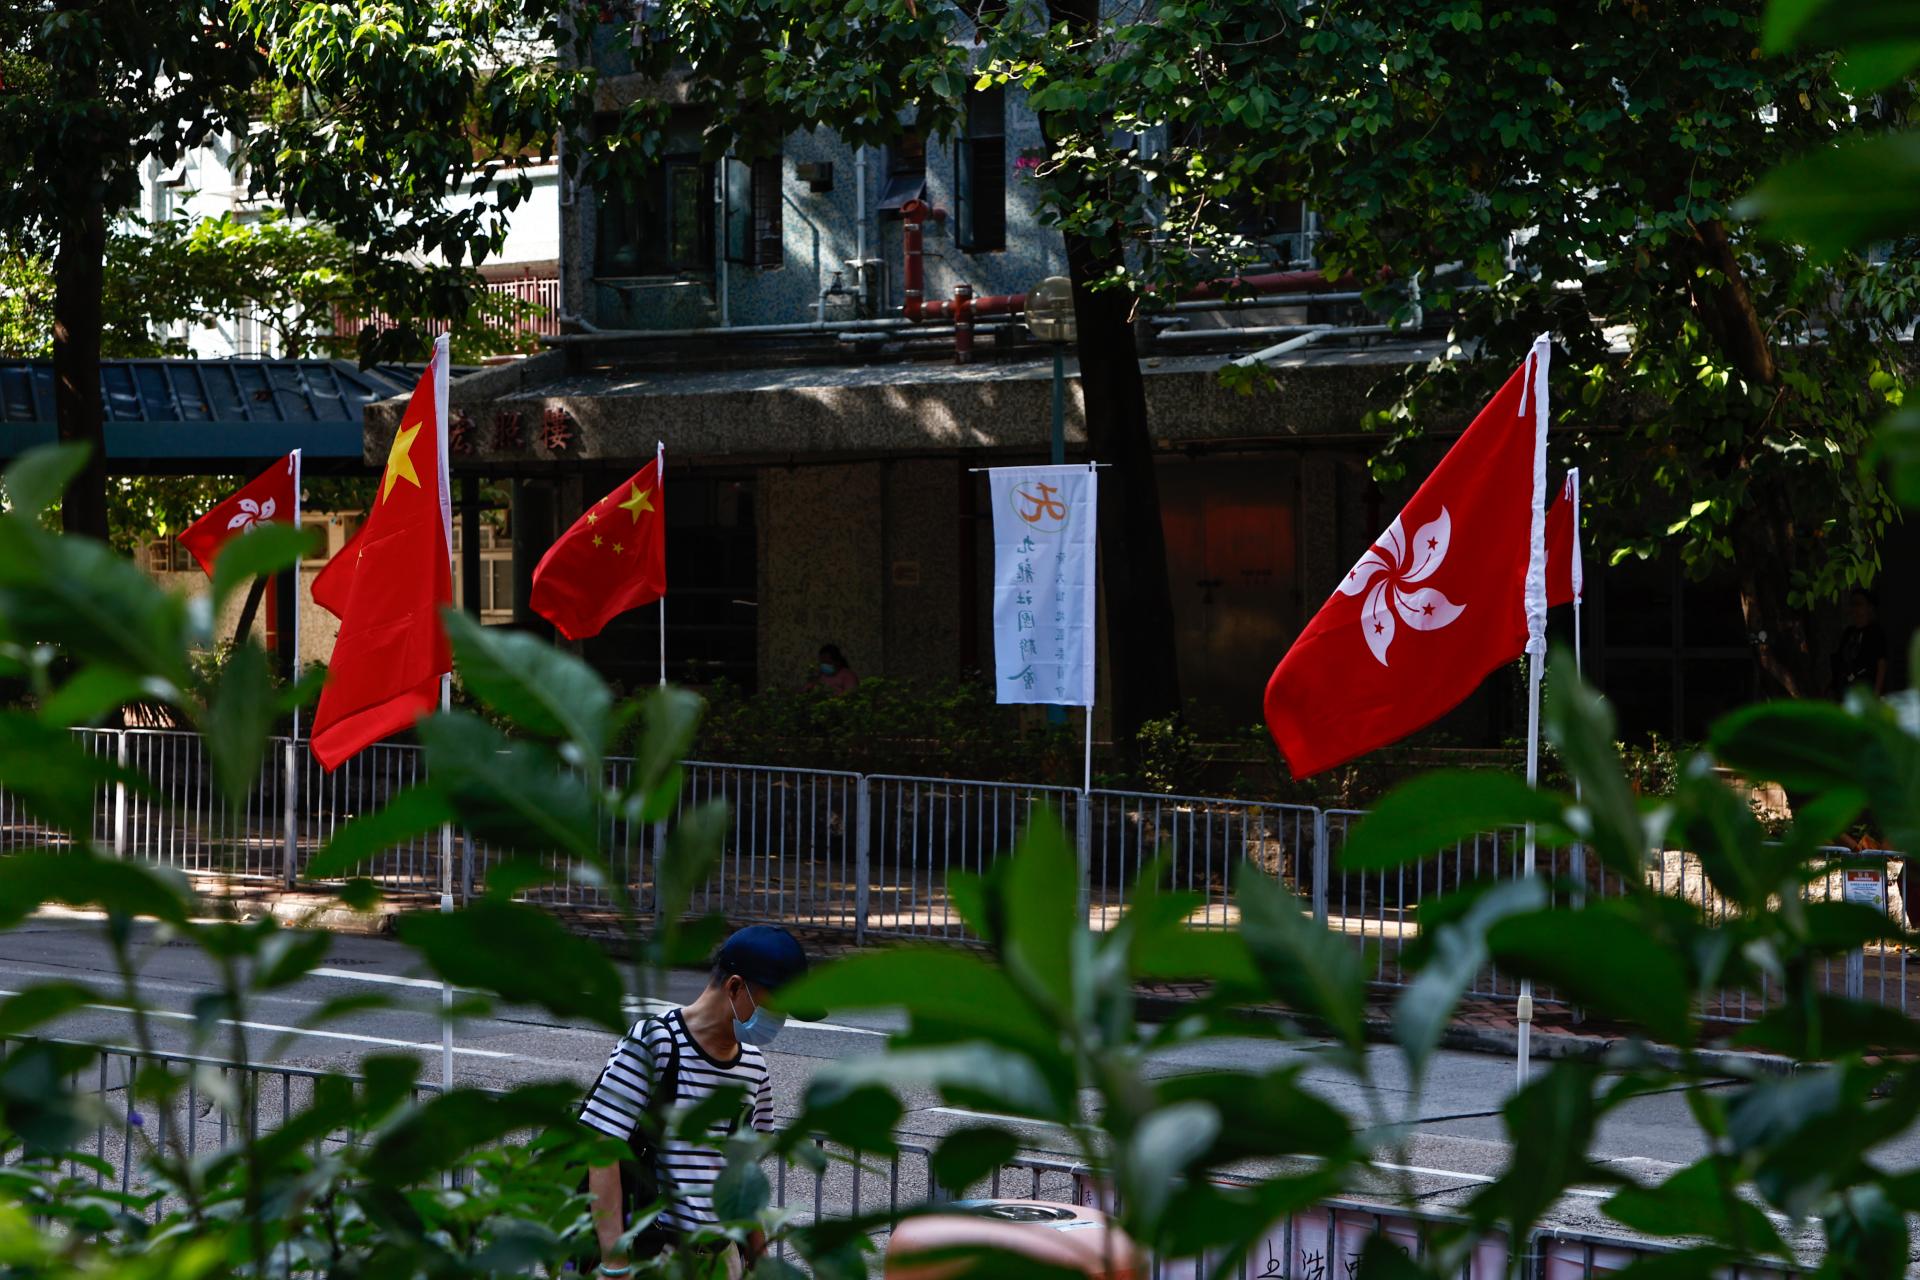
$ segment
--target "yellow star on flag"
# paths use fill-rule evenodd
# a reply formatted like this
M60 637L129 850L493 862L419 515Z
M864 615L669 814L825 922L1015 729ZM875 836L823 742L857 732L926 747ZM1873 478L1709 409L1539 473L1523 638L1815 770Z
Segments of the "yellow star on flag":
M642 491L632 486L629 499L619 505L621 509L627 510L631 513L634 524L638 522L642 512L651 512L655 510L650 501L651 489Z
M613 545L613 549L616 555L622 554L624 550L623 544L617 542Z
M603 538L597 534L592 537L592 544L596 547L603 545Z
M419 488L420 482L410 456L411 447L422 429L422 424L416 423L410 427L404 426L398 431L392 444L383 477L381 499L384 504L396 483L403 478Z
M598 519L597 513L590 511L587 514L587 520L590 525L596 524Z

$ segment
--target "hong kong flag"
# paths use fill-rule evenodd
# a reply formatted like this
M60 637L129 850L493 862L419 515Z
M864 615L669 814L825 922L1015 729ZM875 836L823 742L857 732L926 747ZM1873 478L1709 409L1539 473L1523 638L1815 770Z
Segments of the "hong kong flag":
M1543 653L1546 594L1544 519L1549 340L1542 335L1525 361L1477 417L1375 544L1363 554L1302 632L1270 678L1264 701L1266 721L1295 778L1306 778L1421 729L1460 703L1491 671L1528 650Z
M1583 598L1584 584L1583 564L1579 536L1580 515L1579 510L1580 470L1574 467L1566 475L1555 500L1546 515L1545 533L1547 553L1547 602L1550 607L1570 603Z
M217 555L228 541L254 527L270 523L298 523L297 513L299 500L301 453L296 449L208 511L179 535L178 542L188 550L208 575L212 575Z

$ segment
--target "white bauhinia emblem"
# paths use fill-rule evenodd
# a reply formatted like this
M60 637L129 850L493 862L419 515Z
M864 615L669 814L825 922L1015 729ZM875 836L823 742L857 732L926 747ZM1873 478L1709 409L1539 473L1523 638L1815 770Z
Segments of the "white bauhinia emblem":
M275 512L276 506L274 499L270 498L258 503L254 499L242 497L239 501L240 511L231 517L227 526L230 530L242 529L259 524L270 523Z
M1447 626L1463 612L1465 605L1454 604L1433 587L1415 587L1433 574L1444 561L1450 542L1450 517L1444 505L1438 518L1420 528L1409 546L1397 516L1380 540L1362 556L1337 589L1348 597L1366 592L1361 614L1362 631L1373 655L1384 667L1399 621L1416 630L1431 631Z

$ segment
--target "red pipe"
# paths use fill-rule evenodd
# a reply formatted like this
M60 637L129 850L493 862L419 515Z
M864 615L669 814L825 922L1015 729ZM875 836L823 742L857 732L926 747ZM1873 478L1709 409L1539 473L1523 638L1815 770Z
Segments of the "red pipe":
M944 219L945 213L917 199L902 204L903 317L911 323L940 320L960 321L960 288L966 288L969 301L967 323L967 351L971 351L971 320L981 317L1025 314L1028 294L990 295L972 299L970 286L956 287L955 301L927 300L924 295L923 225L926 218ZM1359 281L1350 273L1330 281L1319 271L1307 270L1226 277L1180 291L1181 300L1198 301L1224 297L1231 293L1256 296L1273 293L1350 291ZM956 355L960 349L960 336L956 330Z

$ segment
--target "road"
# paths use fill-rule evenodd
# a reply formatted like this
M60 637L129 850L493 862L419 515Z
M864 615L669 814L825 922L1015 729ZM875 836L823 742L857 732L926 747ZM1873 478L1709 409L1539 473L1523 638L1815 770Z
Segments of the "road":
M1403 1127L1403 1140L1382 1143L1375 1158L1380 1185L1357 1188L1360 1195L1408 1192L1435 1209L1458 1203L1502 1169L1508 1154L1498 1110L1514 1086L1514 1063L1498 1056L1442 1051L1420 1083L1409 1080L1397 1051L1384 1045L1370 1049L1373 1097L1326 1059L1326 1042L1215 1041L1166 1053L1150 1065L1155 1074L1225 1067L1269 1069L1291 1061L1304 1064L1303 1081L1354 1116L1385 1115ZM366 1053L417 1052L428 1064L422 1076L437 1080L439 1056L438 986L425 977L413 952L389 940L336 935L326 962L304 981L253 1002L244 1031L251 1060L289 1066L350 1070ZM612 1043L605 1030L561 1021L539 1010L503 1009L457 1027L456 1082L491 1087L558 1077L586 1083L596 1076ZM1699 1158L1705 1150L1680 1092L1638 1098L1610 1115L1595 1140L1595 1161L1639 1181L1655 1180ZM97 923L81 918L37 918L0 936L0 986L9 991L52 978L83 981L109 991L118 984ZM840 1059L880 1052L898 1017L860 1014L788 1026L771 1051L778 1114L791 1118L813 1073ZM188 943L161 940L149 929L137 944L141 991L160 1014L153 1023L158 1048L183 1052L190 1044L193 1001L213 987L205 957ZM949 1129L981 1122L977 1114L945 1106L927 1091L907 1091L903 1140L927 1147ZM48 1034L106 1045L131 1044L126 1012L87 1009L47 1029ZM327 1001L373 992L391 995L400 1007L361 1012L324 1030L299 1029ZM1568 1230L1618 1231L1598 1213L1601 1191L1569 1195L1555 1222ZM1891 1135L1880 1156L1892 1167L1920 1167L1920 1135ZM1069 1153L1062 1134L1046 1126L1020 1125L1029 1153ZM675 973L665 995L677 1004L696 995L704 980L698 973Z

